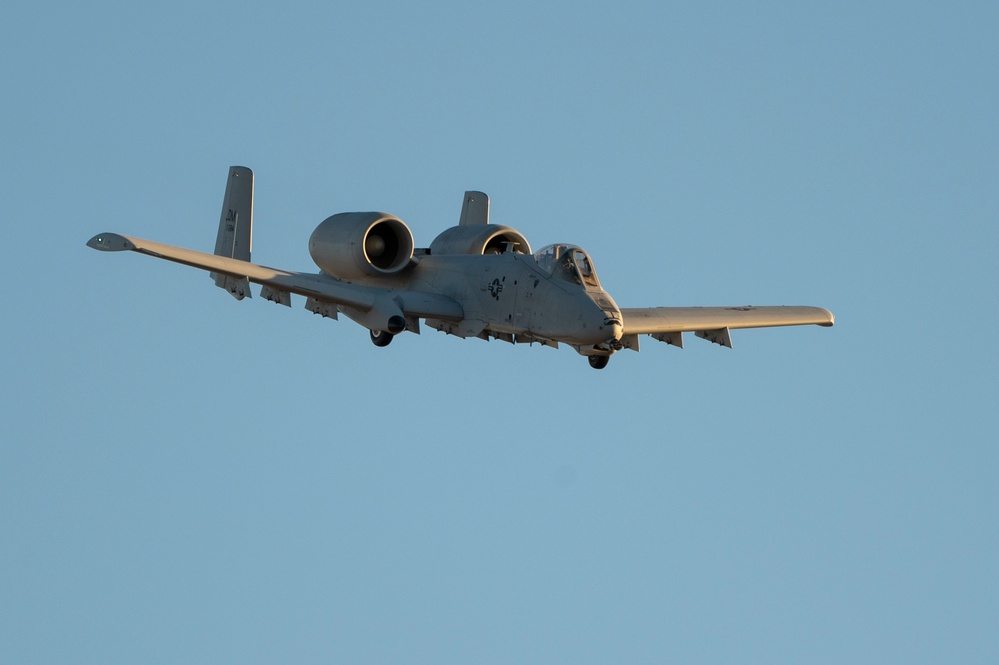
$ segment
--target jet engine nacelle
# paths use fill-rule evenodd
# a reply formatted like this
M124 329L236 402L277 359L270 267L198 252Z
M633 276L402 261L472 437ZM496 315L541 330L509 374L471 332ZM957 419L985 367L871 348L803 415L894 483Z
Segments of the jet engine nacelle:
M531 254L531 248L525 237L514 229L502 225L488 224L454 226L442 232L431 244L430 249L431 255L452 254L470 254L474 255L491 254L499 254L509 252Z
M310 255L318 267L328 274L345 279L382 276L396 273L404 269L409 264L414 252L414 238L408 226L398 218L382 212L337 213L323 221L312 233L309 243Z

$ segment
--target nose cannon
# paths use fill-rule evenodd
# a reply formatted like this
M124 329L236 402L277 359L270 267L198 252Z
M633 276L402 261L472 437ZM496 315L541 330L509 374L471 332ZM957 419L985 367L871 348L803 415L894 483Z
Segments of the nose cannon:
M597 293L589 292L585 293L587 314L584 319L587 325L584 326L588 343L597 346L605 346L616 350L621 348L620 341L623 335L623 325L621 316L618 308L612 299L604 291Z
M606 317L604 323L604 325L610 329L611 337L617 345L617 348L620 348L620 341L623 335L623 325L620 319L615 317Z
M622 348L623 324L617 308L605 293L591 301L591 314L587 317L592 323L586 327L587 344L577 347L578 352L586 356L591 367L595 369L602 369L607 366L610 356Z

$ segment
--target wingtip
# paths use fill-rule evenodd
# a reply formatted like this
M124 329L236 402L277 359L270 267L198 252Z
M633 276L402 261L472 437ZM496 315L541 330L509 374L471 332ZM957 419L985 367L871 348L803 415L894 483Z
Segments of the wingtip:
M135 245L130 240L125 237L115 233L102 233L94 236L86 243L88 247L101 251L123 251L135 249Z
M824 308L820 308L826 316L826 321L820 323L821 326L826 327L833 327L835 323L835 317L831 311Z

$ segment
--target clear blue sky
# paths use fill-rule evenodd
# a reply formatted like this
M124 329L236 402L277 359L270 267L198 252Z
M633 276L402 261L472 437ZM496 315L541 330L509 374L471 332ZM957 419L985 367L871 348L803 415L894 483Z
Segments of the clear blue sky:
M0 661L12 663L550 663L995 663L999 658L997 343L999 12L993 3L488 3L41 3L13 0L0 20L0 203L6 295L0 366ZM135 255L102 255L83 245L97 231L114 231L211 251L228 165L249 165L256 173L255 261L291 269L312 269L305 243L315 224L336 211L380 209L404 218L422 247L456 221L466 188L490 193L494 221L521 230L535 247L562 240L588 248L605 285L622 306L808 304L831 308L837 327L737 332L732 351L690 337L684 351L649 341L597 373L572 351L458 340L429 330L378 350L354 324L254 300L235 302L201 272Z

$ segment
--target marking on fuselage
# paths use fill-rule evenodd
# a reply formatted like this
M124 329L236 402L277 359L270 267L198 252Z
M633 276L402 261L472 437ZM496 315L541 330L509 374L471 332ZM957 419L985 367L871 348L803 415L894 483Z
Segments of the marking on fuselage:
M491 282L489 286L489 290L491 294L494 299L499 300L499 295L503 290L503 285L498 277Z

